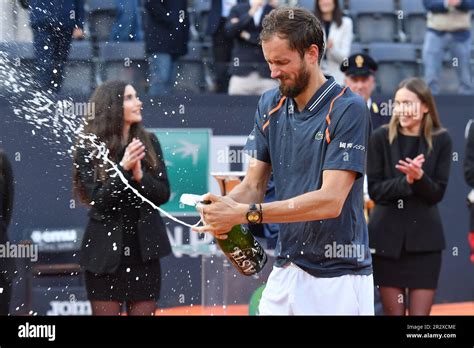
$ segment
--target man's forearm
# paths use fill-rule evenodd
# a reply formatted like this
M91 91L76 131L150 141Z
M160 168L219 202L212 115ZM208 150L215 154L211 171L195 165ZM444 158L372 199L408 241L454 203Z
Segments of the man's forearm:
M338 196L329 194L321 190L309 192L287 200L262 204L263 216L263 223L284 223L319 220L335 218L339 215L343 204Z
M263 187L258 186L253 188L248 185L244 182L243 182L236 186L232 190L227 196L239 203L250 204L255 203L259 203L263 202L264 197L266 189Z
M300 195L287 200L271 202L262 204L263 219L262 223L286 223L321 220L339 217L344 201L341 201L341 196L331 194L325 191L319 190ZM245 214L248 210L247 204L240 204L238 208L238 213L241 217L240 223L247 223Z
M352 171L334 170L328 170L323 173L323 182L325 183L320 189L302 194L293 198L262 204L263 223L286 223L319 220L337 218L340 214L351 189L356 178L357 173ZM245 223L248 206L244 204L239 204L235 213L235 217L239 219L241 223ZM261 188L256 190L248 190L255 192L261 192ZM243 186L239 191L246 190ZM254 201L255 204L260 201ZM246 194L242 191L242 195ZM265 189L267 183L265 182Z
M323 172L323 180L325 184L319 189L285 200L262 204L262 218L260 222L267 223L287 223L331 219L339 217L358 173L352 171L338 170L328 170ZM249 174L242 183L234 188L228 197L221 197L210 194L205 196L214 203L201 209L206 219L207 225L193 229L199 232L211 232L215 234L226 234L233 225L248 223L247 216L249 209L248 203L260 203L267 188L267 180L257 180ZM362 203L362 194L360 198Z

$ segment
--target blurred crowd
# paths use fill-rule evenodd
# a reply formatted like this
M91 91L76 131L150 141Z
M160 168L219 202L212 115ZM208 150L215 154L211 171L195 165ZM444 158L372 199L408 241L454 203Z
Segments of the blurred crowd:
M191 40L209 43L208 67L210 78L205 90L217 93L227 93L231 95L257 95L276 86L276 82L270 78L270 72L259 44L262 18L274 7L286 5L303 6L313 11L322 23L325 31L326 47L322 65L325 73L334 77L339 84L344 84L344 74L339 67L353 54L367 52L357 51L357 21L360 16L350 12L350 1L330 0L302 1L264 0L177 0L173 1L133 0L112 0L111 8L107 9L91 0L58 1L36 0L11 0L0 3L0 12L3 16L0 31L0 41L33 42L39 82L55 91L60 89L72 40L94 40L98 26L107 29L107 42L143 42L145 46L145 59L148 64L147 93L151 95L164 95L173 90L177 83L177 77L183 57L190 53ZM473 94L471 75L471 12L474 7L474 2L470 0L423 0L426 17L426 33L421 48L420 64L424 78L434 94L440 93L445 82L441 75L446 54L450 52L459 83L458 93ZM116 19L107 26L104 20L91 14L112 9ZM393 0L397 5L400 0ZM421 0L414 1L421 4Z

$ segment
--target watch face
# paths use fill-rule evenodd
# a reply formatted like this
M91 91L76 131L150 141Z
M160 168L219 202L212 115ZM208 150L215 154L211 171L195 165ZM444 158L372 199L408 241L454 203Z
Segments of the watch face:
M258 222L260 217L259 216L258 212L252 212L248 214L248 218L249 222L253 222L252 223Z

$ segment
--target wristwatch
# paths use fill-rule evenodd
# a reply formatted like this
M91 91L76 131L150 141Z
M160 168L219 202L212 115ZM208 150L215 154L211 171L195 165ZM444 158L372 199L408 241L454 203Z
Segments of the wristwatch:
M252 204L249 206L249 210L246 215L247 220L249 224L257 224L261 222L262 220L262 211L261 206L260 204L260 209L258 209L256 204Z

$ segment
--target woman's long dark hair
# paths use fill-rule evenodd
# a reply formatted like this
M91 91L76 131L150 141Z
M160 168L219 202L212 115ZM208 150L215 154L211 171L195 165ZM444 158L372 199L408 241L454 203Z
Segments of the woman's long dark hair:
M84 128L83 132L93 134L97 136L99 141L104 142L109 150L109 156L111 160L118 162L122 159L119 156L124 148L123 141L124 113L123 105L125 89L128 84L122 81L108 81L96 88L89 101L91 107L87 110L93 110L93 113L85 117L83 122ZM125 146L129 144L132 139L139 138L146 148L146 154L142 163L144 171L158 172L159 163L149 135L145 130L141 123L136 123L130 126L129 136ZM73 186L74 192L80 199L84 203L89 204L89 198L86 196L84 187L82 183L77 165L73 165ZM94 176L104 182L107 178L106 167L101 160L94 160ZM77 145L74 154L74 163L77 164Z
M332 21L334 21L337 25L339 28L342 24L342 20L343 14L341 9L339 5L339 1L337 0L333 0L334 6L333 14L333 18ZM315 0L315 14L317 18L321 21L323 21L323 15L320 9L319 4L319 0Z

